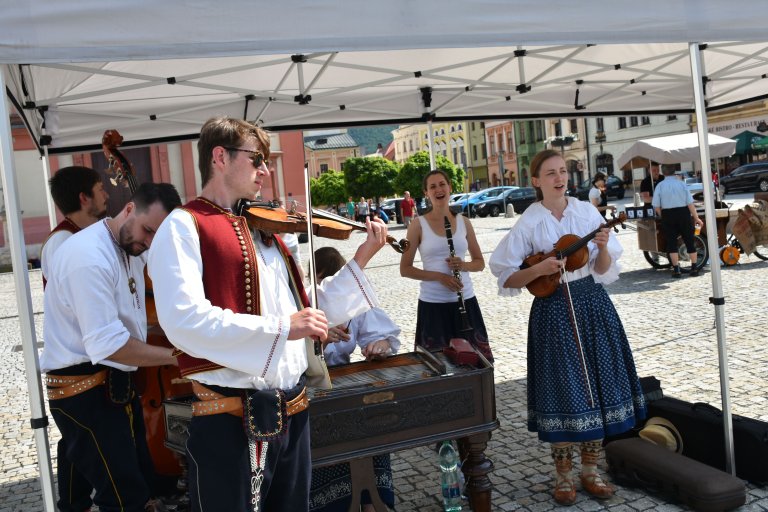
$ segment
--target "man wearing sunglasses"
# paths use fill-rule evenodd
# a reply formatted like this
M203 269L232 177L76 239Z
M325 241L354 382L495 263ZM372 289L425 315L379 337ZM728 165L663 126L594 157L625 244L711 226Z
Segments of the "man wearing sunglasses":
M322 301L331 305L324 312L307 306L297 266L279 236L257 232L233 208L239 199L255 200L269 174L270 135L248 122L230 118L213 118L203 126L198 143L199 163L203 188L200 196L173 212L158 230L149 256L148 271L153 283L159 321L171 343L177 348L181 375L191 378L198 401L194 403L187 444L191 510L263 511L307 511L311 469L305 370L309 367L305 336L326 340L329 324L337 325L377 305L377 299L361 269L385 243L387 230L383 223L367 221L367 237L350 263L317 289Z

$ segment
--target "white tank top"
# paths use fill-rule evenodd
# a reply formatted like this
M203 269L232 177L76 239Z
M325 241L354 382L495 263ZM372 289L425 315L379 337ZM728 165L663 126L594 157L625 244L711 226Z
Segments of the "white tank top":
M427 220L422 216L416 217L421 226L421 239L418 249L422 262L423 270L440 272L449 275L453 275L445 260L451 255L444 230L439 235L433 232ZM450 290L437 281L421 281L419 299L426 302L438 303L457 302L458 298L456 292ZM457 215L457 226L452 236L456 257L464 258L468 250L467 233L465 224L466 220L462 215ZM463 287L462 291L464 299L474 298L474 293L471 280L468 272L461 272Z

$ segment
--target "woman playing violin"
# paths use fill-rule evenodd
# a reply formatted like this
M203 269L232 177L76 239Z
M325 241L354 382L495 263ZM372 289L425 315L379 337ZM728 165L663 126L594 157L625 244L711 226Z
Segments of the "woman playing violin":
M546 150L537 154L531 162L532 182L539 200L527 209L494 251L489 262L492 273L497 277L500 295L516 296L521 289L539 276L561 273L561 284L551 296L534 298L529 319L527 396L528 402L528 431L537 432L540 440L550 443L556 471L554 497L559 504L572 504L577 497L571 474L573 445L580 443L582 488L596 498L610 498L615 490L597 473L597 462L602 450L602 438L628 430L645 417L645 403L628 341L617 312L602 285L617 280L620 269L618 261L623 249L608 228L599 229L604 219L592 204L566 196L568 177L565 162L558 151ZM565 271L565 261L552 255L528 267L523 264L525 258L538 252L549 253L563 235L571 234L583 237L594 230L598 231L587 245L588 257L585 265L573 271Z

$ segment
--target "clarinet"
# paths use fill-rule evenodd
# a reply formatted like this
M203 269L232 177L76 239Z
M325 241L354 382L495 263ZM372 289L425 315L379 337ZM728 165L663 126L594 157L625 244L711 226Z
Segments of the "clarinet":
M457 292L460 317L462 326L460 332L464 334L471 333L473 329L469 322L462 291L460 288ZM451 226L449 218L445 215L444 222L445 231L451 257L455 257L455 250L453 242ZM461 282L461 271L457 269L453 269L453 276Z

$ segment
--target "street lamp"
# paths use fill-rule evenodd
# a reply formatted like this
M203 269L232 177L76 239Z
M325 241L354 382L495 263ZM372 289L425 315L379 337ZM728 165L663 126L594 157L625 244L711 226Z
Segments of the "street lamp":
M606 142L606 136L604 131L600 130L595 133L595 142L600 144L600 149L599 154L602 155L603 153L603 143Z
M571 146L575 139L573 136L570 135L566 136L555 136L550 139L550 145L554 147L559 147L563 156L565 152L565 148Z

